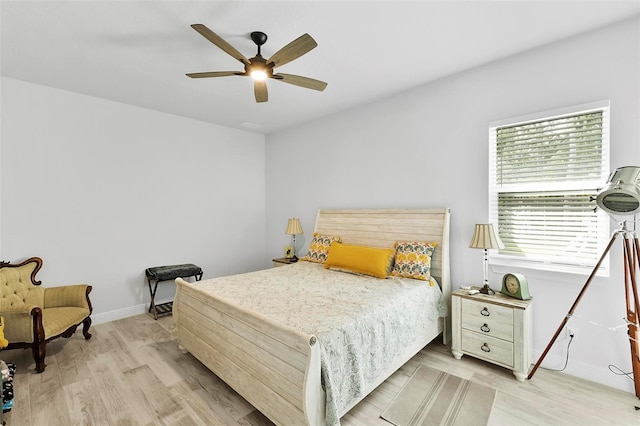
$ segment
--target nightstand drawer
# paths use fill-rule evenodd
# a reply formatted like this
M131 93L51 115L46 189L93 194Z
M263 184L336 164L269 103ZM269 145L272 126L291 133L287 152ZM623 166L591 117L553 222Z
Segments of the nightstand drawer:
M494 362L510 368L514 367L513 358L513 343L489 336L482 335L468 330L462 330L462 351L471 354L480 358Z
M462 299L462 328L476 332L485 335L497 337L512 342L513 340L513 327L514 321L512 308L466 299Z

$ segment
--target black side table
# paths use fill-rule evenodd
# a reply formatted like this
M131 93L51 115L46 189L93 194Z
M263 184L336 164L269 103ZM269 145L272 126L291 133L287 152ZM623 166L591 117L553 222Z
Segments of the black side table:
M172 309L173 301L155 305L155 297L159 281L172 281L179 277L184 278L194 276L196 281L200 281L203 275L203 271L199 266L192 264L181 264L179 265L174 265L151 267L145 270L151 298L150 305L148 311L157 321L158 315L172 314Z

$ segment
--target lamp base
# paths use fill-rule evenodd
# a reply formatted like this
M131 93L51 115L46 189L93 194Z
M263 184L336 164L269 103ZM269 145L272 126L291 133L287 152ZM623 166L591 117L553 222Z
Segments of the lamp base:
M297 256L294 254L292 258L290 258L290 262L293 263L297 262L299 260Z
M489 295L493 295L496 293L488 286L490 285L486 284L481 288L480 288L479 292L483 294Z

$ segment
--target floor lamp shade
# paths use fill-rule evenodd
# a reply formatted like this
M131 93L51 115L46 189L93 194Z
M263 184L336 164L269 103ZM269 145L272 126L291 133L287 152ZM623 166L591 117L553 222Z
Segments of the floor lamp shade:
M636 214L640 212L640 167L636 166L625 166L617 169L610 174L606 186L599 191L596 198L597 205L610 215L625 215Z

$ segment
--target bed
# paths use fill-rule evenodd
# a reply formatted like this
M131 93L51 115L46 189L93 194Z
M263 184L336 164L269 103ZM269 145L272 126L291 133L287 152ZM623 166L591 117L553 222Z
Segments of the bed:
M446 313L450 307L449 246L449 209L375 209L319 210L314 232L326 236L340 236L342 244L392 249L397 241L426 241L438 243L431 257L431 279L425 282L403 277L381 279L324 268L321 263L300 261L296 264L243 274L191 283L178 278L173 308L174 329L181 348L189 352L272 421L280 425L337 425L341 417L431 341L441 335L445 344L449 338ZM319 298L330 301L331 309L320 305ZM392 345L383 339L393 339ZM418 306L409 308L409 302Z

